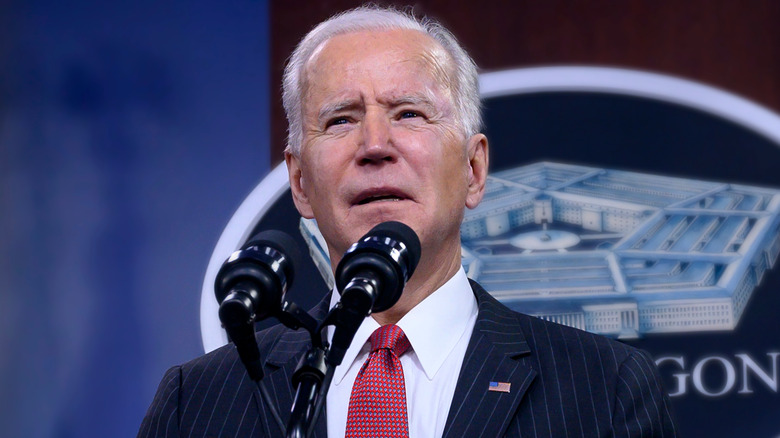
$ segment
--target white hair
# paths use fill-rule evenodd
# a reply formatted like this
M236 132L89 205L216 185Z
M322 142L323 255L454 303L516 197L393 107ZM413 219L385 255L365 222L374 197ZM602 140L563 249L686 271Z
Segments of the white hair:
M302 90L304 82L302 75L306 64L317 48L326 41L337 35L368 30L391 30L404 29L418 31L428 35L440 44L451 57L453 69L450 75L453 100L457 116L457 121L466 138L481 131L482 123L478 84L478 76L476 64L447 29L437 22L427 18L419 19L409 13L390 8L385 8L369 5L347 11L334 16L318 25L303 38L292 54L286 66L283 78L283 102L288 122L287 151L299 157L303 135L302 116Z

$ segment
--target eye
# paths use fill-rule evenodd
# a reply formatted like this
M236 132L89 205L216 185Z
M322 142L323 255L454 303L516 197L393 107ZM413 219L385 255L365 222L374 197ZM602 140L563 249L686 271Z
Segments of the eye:
M420 114L417 112L409 110L400 113L400 118L403 119L411 118L420 117Z
M330 126L347 124L350 121L345 117L337 117L330 120L326 123L326 127L330 127Z

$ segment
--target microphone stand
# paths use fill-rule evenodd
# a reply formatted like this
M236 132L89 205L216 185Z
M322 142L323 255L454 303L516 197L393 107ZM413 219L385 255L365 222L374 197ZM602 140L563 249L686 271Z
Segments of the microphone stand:
M329 360L332 353L327 342L323 342L322 330L333 323L341 312L341 303L338 303L328 314L323 322L312 334L312 347L302 358L291 379L293 385L296 389L296 393L287 427L286 438L307 438L312 434L314 426L320 416L335 369L341 363L333 363Z
M293 303L284 303L280 318L281 322L291 328L298 329L290 325L303 319L307 320L306 328L311 338L312 347L301 359L291 379L293 386L297 389L286 431L286 438L307 438L311 432L311 427L317 420L323 403L320 399L324 398L333 375L333 369L326 363L327 345L321 335L322 325L318 326L316 321L309 315ZM323 383L328 375L327 384L322 392ZM282 318L290 319L286 321Z
M324 404L335 369L340 364L358 329L371 308L371 302L365 295L366 284L351 284L342 293L342 298L331 310L316 331L317 335L312 332L312 347L302 359L292 377L293 386L297 388L290 419L287 428L287 438L308 438L311 434ZM321 331L329 325L334 325L335 329L331 345L322 342Z
M311 435L314 425L318 419L332 378L335 367L330 366L326 361L326 348L313 346L302 359L292 377L293 386L297 388L296 394L287 427L287 438L306 438Z

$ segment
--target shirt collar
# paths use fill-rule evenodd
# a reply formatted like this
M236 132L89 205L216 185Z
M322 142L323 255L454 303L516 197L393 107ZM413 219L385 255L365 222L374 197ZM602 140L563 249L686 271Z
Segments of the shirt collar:
M397 324L405 333L428 379L432 380L466 330L473 326L478 310L477 304L465 272L462 267L449 280L406 314ZM362 323L345 355L341 365L335 369L333 379L337 384L341 382L347 371L359 355L370 348L367 342L370 336L380 325L369 315ZM334 288L330 305L331 309L338 301L339 294ZM333 335L333 326L328 326L328 339L331 340Z

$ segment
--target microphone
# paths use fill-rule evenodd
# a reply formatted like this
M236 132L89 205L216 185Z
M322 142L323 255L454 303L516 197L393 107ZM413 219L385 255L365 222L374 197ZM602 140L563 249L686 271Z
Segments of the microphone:
M319 328L332 324L336 326L328 353L320 348L313 348L301 361L292 378L296 393L287 429L287 438L310 436L312 427L320 413L336 367L341 363L358 327L371 311L379 312L391 308L401 296L406 282L411 276L420 258L420 242L413 230L401 222L386 222L376 226L349 248L337 267L335 277L337 287L341 295L340 301L329 313Z
M301 258L296 244L292 237L282 232L273 230L259 233L253 237L239 250L233 253L224 263L215 279L215 290L216 300L220 303L219 312L220 321L237 348L240 357L252 379L259 382L263 375L259 351L255 337L254 322L280 314L285 293L292 284L294 273L293 260Z
M421 249L419 238L411 228L401 222L391 221L382 223L376 226L349 248L337 267L335 277L337 287L341 294L340 307L328 360L333 365L339 365L363 319L371 312L380 312L391 308L399 299L406 283L413 273L420 259Z

